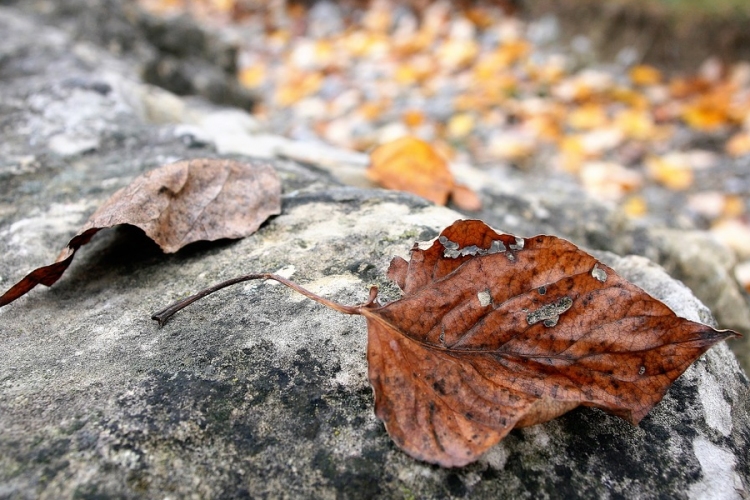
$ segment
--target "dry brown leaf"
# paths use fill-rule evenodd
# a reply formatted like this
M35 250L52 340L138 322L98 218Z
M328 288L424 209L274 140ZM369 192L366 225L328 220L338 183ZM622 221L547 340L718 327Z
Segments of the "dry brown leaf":
M547 235L523 239L494 231L480 221L459 221L445 230L428 250L413 249L410 263L396 257L388 273L405 291L404 298L382 307L362 310L369 323L368 354L370 379L376 393L376 414L383 419L392 438L412 456L446 466L461 466L474 460L514 428L544 422L580 405L597 407L637 424L663 396L671 383L701 354L716 342L734 335L677 317L670 309L567 241Z
M253 233L269 216L280 213L280 182L273 168L267 165L254 165L220 159L196 159L166 165L137 177L126 187L113 194L90 218L52 264L34 270L0 297L0 307L17 299L39 284L50 286L58 280L70 264L78 248L87 243L99 230L121 224L129 224L140 228L167 253L173 253L190 243L202 240L211 241L226 238L240 238Z
M513 428L545 422L581 405L595 407L637 424L664 395L673 381L699 356L717 342L736 335L677 317L669 308L569 242L549 235L524 239L497 233L479 220L456 221L426 250L413 248L410 262L396 256L387 273L405 293L401 299L382 306L375 302L378 288L372 287L369 301L361 306L346 306L324 299L277 275L255 273L219 284L153 315L162 324L175 312L198 299L228 285L251 279L274 279L340 312L365 316L368 327L368 374L375 393L375 411L396 443L411 456L446 467L467 465L502 439Z
M431 144L414 137L408 136L383 144L372 151L367 175L370 180L388 189L412 192L439 205L445 205L452 194L456 194L456 199L462 208L469 210L476 210L482 206L474 192L473 199L469 200L468 187L457 185L446 161Z

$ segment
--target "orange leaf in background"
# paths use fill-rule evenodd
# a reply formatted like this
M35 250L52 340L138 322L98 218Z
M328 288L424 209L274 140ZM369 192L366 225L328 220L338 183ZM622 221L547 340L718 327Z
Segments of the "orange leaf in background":
M734 157L742 156L750 153L750 133L746 132L740 132L730 138L725 147L728 154Z
M725 195L724 199L724 203L722 211L722 215L725 217L737 217L745 213L745 201L743 197L738 195Z
M629 74L630 80L636 85L643 86L654 85L660 83L662 79L662 76L660 71L652 66L646 65L637 65L630 69Z
M576 108L568 114L567 124L572 128L579 130L590 130L602 127L607 123L608 119L606 112L603 106L593 103L589 103Z
M478 27L478 28L483 29L489 28L493 22L493 17L492 13L487 11L486 7L480 6L472 6L465 12L466 18Z
M463 210L470 211L479 211L482 207L481 201L475 191L468 187L457 183L452 190L451 197L454 204Z
M551 236L520 237L498 233L479 220L460 220L447 227L426 251L414 245L410 261L396 256L391 262L387 276L403 290L402 298L384 305L376 302L378 287L371 287L369 301L359 306L343 305L317 295L280 276L265 273L247 275L220 283L152 315L162 325L171 315L200 298L229 285L255 279L272 279L341 313L366 317L368 376L375 395L375 412L396 444L412 457L447 467L463 466L476 460L514 429L549 421L579 406L595 407L637 425L662 398L674 380L715 343L738 335L731 331L722 331L678 317L667 307L570 242Z
M402 121L406 126L411 127L417 127L421 125L425 122L425 117L424 113L419 110L415 109L409 109L403 113L402 117Z
M695 129L705 131L712 131L726 124L729 118L727 112L727 108L726 104L710 97L704 97L693 103L688 105L683 109L682 118L688 125Z
M375 149L370 155L370 165L367 171L368 178L374 182L388 189L407 191L418 195L440 205L445 205L450 195L457 189L457 185L446 161L433 146L426 142L411 136L407 136L382 145ZM454 200L458 205L465 197L465 192ZM469 206L459 207L468 210L476 210L474 202Z
M669 86L669 92L672 97L679 99L685 98L690 96L708 91L711 87L711 83L704 79L699 77L693 77L689 78L676 78L670 81Z

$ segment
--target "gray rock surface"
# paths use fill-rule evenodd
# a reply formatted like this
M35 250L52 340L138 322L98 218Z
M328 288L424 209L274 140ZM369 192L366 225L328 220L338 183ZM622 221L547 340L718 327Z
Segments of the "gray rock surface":
M119 0L3 0L5 4L12 5L58 27L71 36L76 42L94 44L129 62L132 71L149 83L160 86L180 95L199 95L217 103L251 109L257 100L257 96L236 82L237 41L231 36L203 30L186 15L164 18L152 15L139 8L136 2Z
M36 290L0 311L0 498L657 498L747 498L750 485L750 383L725 344L714 347L677 380L664 399L637 428L597 410L578 409L554 421L514 432L476 463L461 469L443 469L413 460L396 448L375 416L366 373L364 320L332 312L280 286L259 282L236 286L192 305L160 330L148 317L154 310L220 280L256 270L282 273L322 295L349 305L364 301L370 284L379 284L383 297L395 299L398 291L384 277L392 256L406 256L414 241L428 239L461 215L408 195L341 185L322 169L290 161L272 160L284 184L283 212L244 240L194 245L168 257L138 231L127 227L100 232L53 288ZM172 116L184 117L191 104L144 86L123 64L98 48L7 7L0 7L0 31L9 34L0 49L0 274L0 286L5 289L31 269L49 263L101 202L138 174L168 161L219 155L212 143L185 132L185 125L149 124L147 109L181 109ZM550 179L543 193L526 185L509 192L483 190L489 208L482 216L501 229L523 232L554 232L594 247L612 231L617 217ZM600 258L687 318L712 323L711 313L687 289L645 258L601 253Z

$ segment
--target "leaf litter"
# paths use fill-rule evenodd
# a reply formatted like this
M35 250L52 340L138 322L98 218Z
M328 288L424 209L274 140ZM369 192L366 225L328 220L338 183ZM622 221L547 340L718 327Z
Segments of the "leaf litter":
M114 193L89 219L57 257L54 263L35 269L0 297L0 307L9 304L40 284L50 286L58 280L69 266L77 250L88 242L99 230L122 224L128 224L140 228L166 253L173 253L188 244L203 240L211 241L227 238L241 238L253 233L270 216L281 212L281 184L274 169L269 165L258 165L223 159L195 159L166 165L139 176L124 188Z
M667 307L570 242L556 237L542 235L524 239L496 232L479 220L460 220L448 226L428 249L412 248L410 261L395 256L386 275L404 291L401 299L382 305L377 302L378 287L371 288L368 302L355 306L342 305L317 295L283 277L269 273L250 274L220 283L152 315L162 325L175 313L198 299L232 284L255 279L273 279L338 312L365 316L368 329L367 354L369 378L375 394L375 412L396 444L414 458L447 467L462 466L475 461L513 429L545 422L581 405L598 408L637 425L693 361L719 341L738 336L734 331L721 331L679 317Z

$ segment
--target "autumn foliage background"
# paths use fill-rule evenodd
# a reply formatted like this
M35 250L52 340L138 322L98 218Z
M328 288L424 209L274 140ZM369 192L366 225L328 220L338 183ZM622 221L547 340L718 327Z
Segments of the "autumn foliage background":
M647 220L652 217L676 227L692 226L707 229L739 255L736 278L750 291L750 220L748 216L748 180L740 167L725 167L750 155L750 63L710 58L690 71L672 72L641 62L641 57L624 49L615 62L596 61L584 35L564 44L554 38L554 29L543 20L527 20L518 15L521 2L387 2L300 2L232 0L139 0L147 9L165 15L189 14L207 24L231 32L241 45L238 79L260 99L252 114L275 132L300 140L311 140L366 153L407 135L428 142L451 166L461 164L567 176L576 179L585 190L604 201L618 204L629 217ZM704 9L709 7L695 0L680 2L683 9ZM402 180L392 177L389 187L398 186ZM714 8L732 8L724 1ZM384 184L372 174L369 179Z

